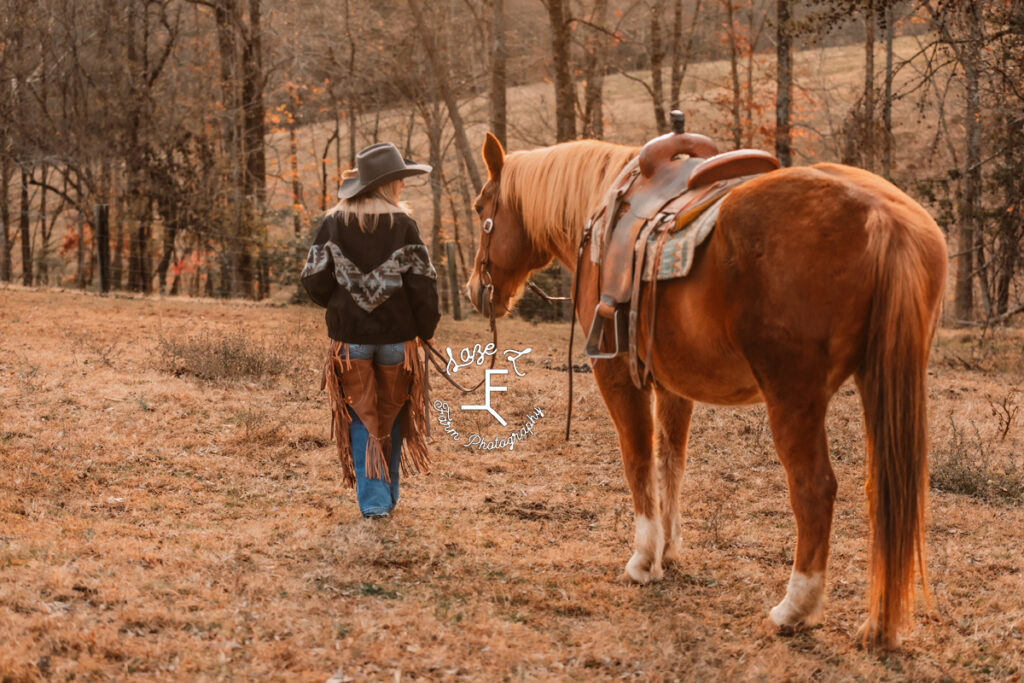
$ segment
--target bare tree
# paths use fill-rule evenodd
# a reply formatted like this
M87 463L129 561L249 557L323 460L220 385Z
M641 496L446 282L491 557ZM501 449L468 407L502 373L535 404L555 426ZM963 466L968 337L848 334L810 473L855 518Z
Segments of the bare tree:
M492 0L492 23L491 27L493 48L491 54L490 130L503 146L507 146L507 105L506 101L507 79L507 57L504 0Z
M450 71L441 60L434 32L426 22L420 0L406 0L415 20L416 31L419 36L447 109L449 117L454 128L456 144L475 189L479 191L482 187L482 181L475 162L476 155L469 145L463 120L455 94L451 86Z
M548 12L551 35L551 50L554 73L556 116L556 141L561 142L575 139L577 135L576 120L576 94L570 62L571 35L570 26L572 19L568 0L541 0Z
M777 0L776 32L777 66L775 153L783 167L792 165L791 108L793 81L792 44L792 34L790 0Z
M664 40L662 35L663 15L663 0L653 0L649 6L649 26L650 46L649 50L652 98L656 130L661 134L667 132L669 128L668 117L664 104L663 65L665 54Z

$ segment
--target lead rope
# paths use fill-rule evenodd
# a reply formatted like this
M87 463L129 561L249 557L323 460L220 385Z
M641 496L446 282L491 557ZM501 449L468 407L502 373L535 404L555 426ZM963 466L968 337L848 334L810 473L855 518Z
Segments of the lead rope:
M533 280L528 280L527 285L532 291L548 303L553 305L558 302L572 301L574 297L558 296L552 296L548 294L538 285Z
M446 365L448 360L430 344L424 342L423 346L427 350L426 359L433 365L435 369L445 380L459 391L463 393L472 393L482 386L486 380L486 375L476 385L468 388L462 385L452 378L445 366L440 365L438 361L443 361ZM498 340L495 319L491 317L490 324L494 348L497 352ZM491 356L491 361L488 369L493 369L496 361L497 353Z
M572 314L570 320L570 332L567 359L568 383L568 401L566 421L565 442L569 442L574 393L573 350L578 296L579 290L580 271L584 252L591 235L592 219L586 225L578 249L576 267L574 275L572 304Z

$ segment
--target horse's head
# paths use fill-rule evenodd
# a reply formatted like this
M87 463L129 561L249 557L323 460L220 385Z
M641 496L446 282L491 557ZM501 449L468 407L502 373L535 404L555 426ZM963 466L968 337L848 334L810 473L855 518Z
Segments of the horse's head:
M486 315L498 318L509 312L521 294L530 273L550 262L552 256L550 252L538 248L529 237L514 206L508 206L502 201L501 180L505 159L505 154L500 142L488 132L482 153L490 177L475 200L475 209L481 220L480 241L472 272L466 287L467 294L477 310Z

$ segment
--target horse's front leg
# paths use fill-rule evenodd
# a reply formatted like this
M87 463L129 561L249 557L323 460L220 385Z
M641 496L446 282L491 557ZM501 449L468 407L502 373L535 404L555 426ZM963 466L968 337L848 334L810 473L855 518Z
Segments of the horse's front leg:
M659 500L653 445L653 426L650 389L638 390L632 383L625 359L598 360L594 366L595 377L616 428L627 481L633 497L635 517L635 552L625 567L625 576L630 580L643 584L662 579L663 574L662 561L665 539Z
M666 389L655 386L655 411L657 419L656 446L660 485L661 521L665 536L663 560L668 563L679 558L681 541L679 510L680 489L684 473L689 429L694 407L693 401L670 393Z

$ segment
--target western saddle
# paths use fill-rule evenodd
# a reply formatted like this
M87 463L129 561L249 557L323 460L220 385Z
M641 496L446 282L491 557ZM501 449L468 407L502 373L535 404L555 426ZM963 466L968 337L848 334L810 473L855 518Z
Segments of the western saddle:
M634 383L641 387L636 349L636 335L641 277L649 243L663 245L669 235L682 229L733 189L754 176L780 168L774 156L762 151L745 149L720 153L712 140L702 135L684 132L685 120L682 112L672 111L673 132L649 141L614 182L606 200L591 219L586 238L591 240L591 260L598 264L599 299L586 343L586 356L597 359L612 358L628 352ZM648 339L653 327L653 300L648 315ZM650 348L648 343L645 375L649 372ZM610 335L613 347L605 350L605 341Z

